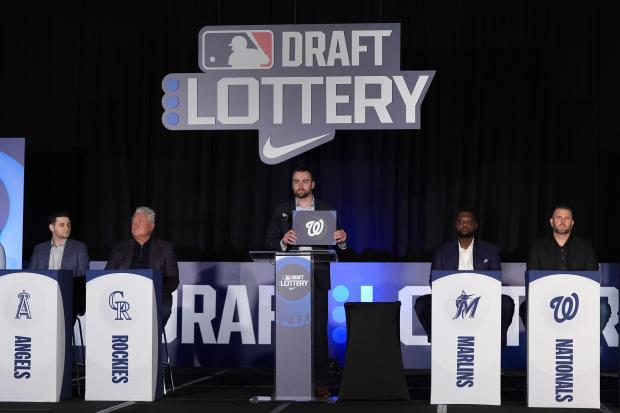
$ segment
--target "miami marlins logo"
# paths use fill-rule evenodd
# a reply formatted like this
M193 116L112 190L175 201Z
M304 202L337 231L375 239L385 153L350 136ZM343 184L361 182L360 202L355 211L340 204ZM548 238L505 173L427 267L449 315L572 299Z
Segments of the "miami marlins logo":
M470 318L475 318L477 307L481 297L475 297L475 294L466 294L463 289L461 295L457 297L455 301L456 307L456 313L453 319L460 318L464 319L467 315Z
M17 294L19 301L18 308L16 314L15 319L20 319L25 316L27 319L32 319L28 301L29 297L30 299L30 294L22 290L22 292Z

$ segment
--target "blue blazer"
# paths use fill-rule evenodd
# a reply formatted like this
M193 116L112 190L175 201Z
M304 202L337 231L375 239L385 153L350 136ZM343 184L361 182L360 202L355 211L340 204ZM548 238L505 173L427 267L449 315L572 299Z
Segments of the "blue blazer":
M497 271L501 270L501 262L499 253L499 249L496 245L482 241L474 238L473 261L474 270L483 271ZM451 240L435 248L432 259L431 270L457 270L459 261L459 246L457 240Z
M86 245L79 241L70 238L66 240L60 270L72 270L74 277L84 276L89 267L89 257ZM35 246L30 260L28 265L28 269L33 270L47 270L49 267L49 262L51 247L51 239Z

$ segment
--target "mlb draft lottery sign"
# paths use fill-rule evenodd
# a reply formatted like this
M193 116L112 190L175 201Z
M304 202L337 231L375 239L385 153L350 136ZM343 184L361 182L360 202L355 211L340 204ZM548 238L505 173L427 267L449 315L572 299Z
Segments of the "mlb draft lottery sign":
M334 139L336 129L420 129L420 112L422 103L436 71L400 71L400 24L339 24L332 25L211 26L203 27L198 36L198 62L201 73L174 73L166 75L162 82L163 125L169 130L205 130L246 129L259 131L259 155L266 164L277 164Z

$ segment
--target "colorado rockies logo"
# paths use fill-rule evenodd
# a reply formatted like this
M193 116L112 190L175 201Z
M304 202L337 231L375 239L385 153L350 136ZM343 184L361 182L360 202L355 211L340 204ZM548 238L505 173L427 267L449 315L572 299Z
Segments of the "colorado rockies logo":
M324 227L324 223L323 219L319 219L318 221L308 221L305 226L308 230L308 236L312 237L320 235L323 231Z
M570 297L560 296L553 298L550 302L550 306L554 311L554 318L556 322L561 323L568 320L572 320L576 315L578 311L579 305L579 299L577 293L572 293Z
M470 318L475 318L475 315L481 296L475 297L475 294L466 294L464 290L463 290L460 296L459 295L455 301L456 307L456 313L453 319L460 318L464 319L467 315Z
M19 301L18 308L16 314L15 319L20 319L25 316L27 319L32 319L28 301L29 297L30 299L30 294L22 290L22 292L17 294Z
M109 307L116 311L116 315L115 320L132 320L128 312L130 305L127 301L121 299L125 294L121 291L115 291L110 294L109 299Z

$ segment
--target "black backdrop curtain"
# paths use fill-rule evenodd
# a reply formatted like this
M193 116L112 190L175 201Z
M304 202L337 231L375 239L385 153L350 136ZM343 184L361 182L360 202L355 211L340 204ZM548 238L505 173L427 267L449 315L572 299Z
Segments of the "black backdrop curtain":
M74 212L74 237L87 242L92 259L106 259L111 245L129 236L130 216L136 205L151 205L158 213L156 234L175 243L180 260L248 260L247 250L262 248L264 232L273 205L290 197L290 172L301 163L315 170L318 197L337 206L351 246L351 260L427 260L433 246L453 235L453 217L460 204L478 208L481 238L500 245L504 261L524 261L531 241L547 233L550 208L560 199L574 206L577 233L592 239L603 262L618 259L615 191L620 150L618 118L619 106L617 2L477 1L434 0L368 1L122 1L10 1L0 4L0 77L3 94L0 104L0 136L27 137L24 257L28 258L34 244L50 237L45 220L50 210L62 207ZM161 125L161 79L170 72L198 72L197 34L204 25L401 22L403 70L435 69L437 73L421 109L422 129L413 131L338 131L333 141L280 165L267 166L258 159L257 131L171 132Z

